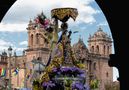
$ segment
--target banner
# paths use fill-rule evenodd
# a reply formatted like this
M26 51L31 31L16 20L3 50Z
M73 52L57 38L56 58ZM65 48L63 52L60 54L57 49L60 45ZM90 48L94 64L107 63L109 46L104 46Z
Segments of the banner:
M4 68L0 68L0 77L2 77L6 75L6 69Z
M15 76L19 73L19 68L18 68L14 69L15 70L11 73Z

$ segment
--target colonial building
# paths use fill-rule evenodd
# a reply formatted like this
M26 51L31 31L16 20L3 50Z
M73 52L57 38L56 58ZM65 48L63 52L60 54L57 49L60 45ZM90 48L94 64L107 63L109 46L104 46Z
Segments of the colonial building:
M105 90L104 88L107 83L113 82L113 68L112 68L108 66L109 54L113 53L112 52L112 41L110 36L109 36L104 32L103 32L102 28L100 28L91 36L90 34L88 41L88 47L85 45L82 39L79 39L78 43L74 44L73 47L74 51L79 53L77 53L77 56L76 54L77 58L86 64L87 77L86 79L88 82L93 79L98 79L99 81L99 90Z
M112 52L112 42L111 37L104 32L103 32L102 28L99 28L94 34L89 36L88 43L88 47L86 46L81 38L79 38L78 42L73 45L73 50L75 53L76 58L82 62L85 63L86 67L87 77L86 79L89 84L92 79L98 79L99 81L99 90L105 90L104 87L106 83L113 82L113 69L110 67L108 65L109 54L113 53ZM23 56L17 56L15 52L11 59L11 67L12 71L17 67L19 68L19 72L18 75L15 76L11 75L12 86L13 88L20 87L32 87L31 84L32 86L31 78L34 76L32 75L34 72L34 66L33 61L39 59L42 63L46 65L48 61L50 49L49 50L50 46L49 43L46 41L45 36L45 29L38 26L36 26L34 22L30 20L30 21L27 28L28 34L28 48L23 52ZM0 57L0 65L1 67L5 67L9 66L7 65L9 60L6 53L6 56L4 51ZM27 78L27 75L30 75L30 78ZM8 79L8 74L7 77Z

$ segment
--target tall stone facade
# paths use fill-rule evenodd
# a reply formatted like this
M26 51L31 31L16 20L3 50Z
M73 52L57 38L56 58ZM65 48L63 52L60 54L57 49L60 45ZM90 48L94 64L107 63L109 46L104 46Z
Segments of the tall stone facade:
M87 75L86 81L90 83L91 80L94 79L98 79L99 81L99 90L105 90L104 88L106 84L114 82L113 81L113 68L112 68L108 66L109 54L113 53L112 52L112 42L111 37L104 32L103 32L102 28L100 28L91 36L90 34L88 41L88 48L87 48L82 39L79 39L78 43L74 44L73 47L75 53L77 54L76 57L84 63L85 63L86 67ZM76 53L77 52L79 53Z
M47 62L49 54L49 50L50 46L45 40L45 34L44 36L45 32L44 28L42 28L34 27L35 23L33 23L30 19L30 22L29 22L27 30L28 30L28 49L26 51L27 62L34 60L32 59L37 59L39 56L44 63L45 65Z
M112 52L112 42L111 37L104 32L103 32L102 28L99 28L94 34L89 36L88 43L88 47L86 46L81 38L79 38L78 42L73 45L73 50L77 59L84 63L85 63L86 67L87 76L86 77L87 82L90 83L90 79L91 80L95 78L99 80L99 90L105 90L104 87L106 83L113 82L113 69L110 67L108 65L109 54L113 53ZM20 68L19 72L17 76L12 76L12 82L13 88L18 87L31 87L32 83L30 82L31 76L29 80L26 79L26 77L29 73L29 75L33 74L34 66L34 65L32 62L32 60L37 60L39 57L43 64L47 64L49 56L50 49L50 45L46 42L45 32L44 28L38 27L40 26L35 26L35 24L34 22L30 20L30 21L27 28L28 34L28 48L24 51L23 56L17 56L15 52L11 59L12 70L14 70L14 68L18 67ZM0 66L4 67L3 66L7 67L8 61L9 60L6 53L6 60L5 60L7 63L2 63L4 59L3 60L3 55L0 56ZM8 74L7 77L8 79Z

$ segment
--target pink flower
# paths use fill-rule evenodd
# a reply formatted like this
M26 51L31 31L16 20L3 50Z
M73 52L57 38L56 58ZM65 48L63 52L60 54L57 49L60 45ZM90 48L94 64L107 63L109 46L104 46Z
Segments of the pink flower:
M45 19L44 25L47 26L50 22L50 20L49 19Z
M39 23L39 21L38 17L34 19L35 23Z

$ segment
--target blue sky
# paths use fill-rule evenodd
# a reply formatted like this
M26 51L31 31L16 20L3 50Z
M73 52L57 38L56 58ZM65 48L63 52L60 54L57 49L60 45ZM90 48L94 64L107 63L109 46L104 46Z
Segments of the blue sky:
M99 26L101 26L104 32L109 33L107 34L111 35L110 29L107 22L105 17L100 9L94 0L17 0L17 1L9 10L5 16L0 24L0 51L1 53L4 49L7 50L7 48L11 45L13 48L13 50L16 50L18 55L21 55L23 50L27 48L27 39L28 41L27 34L27 30L26 30L29 20L34 18L35 17L43 11L48 18L50 18L50 12L53 8L64 7L73 7L78 9L79 14L75 22L71 19L68 22L69 26L69 30L74 31L79 31L79 33L73 34L71 40L72 38L72 44L77 42L79 37L83 38L84 42L86 45L87 47L87 42L89 34L93 35L97 30ZM114 80L116 80L116 78L115 77L118 76L117 71L115 68L114 71ZM113 52L114 54L114 51Z

